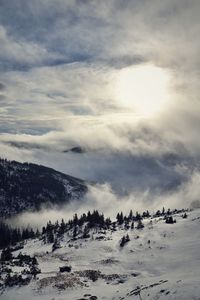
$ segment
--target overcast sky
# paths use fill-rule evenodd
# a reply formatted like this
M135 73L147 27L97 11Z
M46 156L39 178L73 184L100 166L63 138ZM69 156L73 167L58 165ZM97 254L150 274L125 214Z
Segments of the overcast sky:
M68 0L0 0L0 136L1 146L0 155L12 159L33 161L46 164L73 175L91 180L114 181L118 186L119 177L112 179L117 170L122 169L121 178L136 176L136 170L143 168L143 173L152 168L154 176L157 171L157 160L172 153L187 158L198 159L200 152L199 132L200 126L199 79L200 27L199 23L200 7L200 0L112 0L108 1ZM191 174L191 170L182 171L183 163L170 169L165 168L159 163L162 176L178 180L185 174ZM75 154L63 154L62 151L75 146L81 146L88 150L82 156ZM12 142L27 144L31 147L18 148ZM135 167L132 174L129 158ZM149 157L154 160L149 164ZM156 185L161 181L156 178ZM43 150L37 148L41 146Z

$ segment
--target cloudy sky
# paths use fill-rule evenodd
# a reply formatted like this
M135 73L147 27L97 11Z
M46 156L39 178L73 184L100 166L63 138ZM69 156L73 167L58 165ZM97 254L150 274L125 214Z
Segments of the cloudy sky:
M140 186L144 193L151 187L163 187L164 190L190 182L198 182L198 162L200 150L199 130L200 126L199 79L200 27L199 22L200 0L112 0L108 1L68 0L0 0L0 144L0 155L12 159L41 163L81 178L109 183L118 192L128 191ZM64 151L77 146L83 147L86 153L78 154Z

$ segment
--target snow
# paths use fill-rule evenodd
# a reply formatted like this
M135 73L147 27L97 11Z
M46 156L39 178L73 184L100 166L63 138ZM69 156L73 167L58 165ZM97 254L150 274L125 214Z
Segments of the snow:
M200 210L189 212L187 219L183 219L180 215L175 216L177 223L173 224L167 224L161 219L153 219L152 226L149 219L144 221L145 225L144 229L140 230L118 230L114 232L107 231L104 240L96 240L96 237L102 236L102 233L93 233L93 239L70 241L70 237L66 234L61 244L62 248L58 249L54 252L51 251L52 244L45 244L38 239L27 242L22 252L31 255L36 255L42 273L38 275L36 280L33 279L28 286L8 288L0 295L1 300L41 299L42 300L65 300L90 299L91 296L96 296L100 299L111 300L109 299L161 299L182 299L180 300L200 299L200 220ZM85 270L96 270L101 272L101 276L94 282L85 275ZM128 233L131 239L123 248L119 247L119 242L122 236ZM59 273L59 266L72 265L72 273ZM139 288L141 291L140 298L138 294ZM13 255L17 255L20 251L16 251Z

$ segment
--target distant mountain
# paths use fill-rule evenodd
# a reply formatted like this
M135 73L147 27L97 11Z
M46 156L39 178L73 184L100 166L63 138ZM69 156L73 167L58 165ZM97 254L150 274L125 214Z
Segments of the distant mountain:
M70 149L62 151L65 153L71 152L79 154L85 153L87 151L85 149L79 146L75 147L74 147Z
M43 166L30 163L21 163L14 161L9 161L4 159L0 159L0 217L6 217L28 210L38 210L42 205L63 204L75 199L79 199L87 192L87 186L84 181Z

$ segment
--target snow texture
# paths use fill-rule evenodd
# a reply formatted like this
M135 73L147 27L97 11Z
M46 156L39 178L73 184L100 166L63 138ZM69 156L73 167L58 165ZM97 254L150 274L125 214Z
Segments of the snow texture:
M69 234L65 234L61 242L61 248L52 253L52 244L45 244L39 239L27 241L24 248L13 253L14 257L18 255L20 251L29 255L36 255L41 270L36 279L32 279L29 285L18 287L6 288L0 296L0 300L19 300L23 299L36 300L88 300L103 299L107 300L116 299L146 299L174 299L180 300L200 299L200 270L199 266L200 260L200 210L188 212L188 219L183 219L180 214L175 216L177 223L167 225L162 218L157 218L144 220L145 227L141 230L127 230L117 227L116 231L97 232L93 230L91 238L72 240ZM130 241L123 247L119 247L119 242L123 235L129 233ZM59 273L59 267L69 265L73 268L70 273ZM19 272L20 269L13 268L12 272Z

